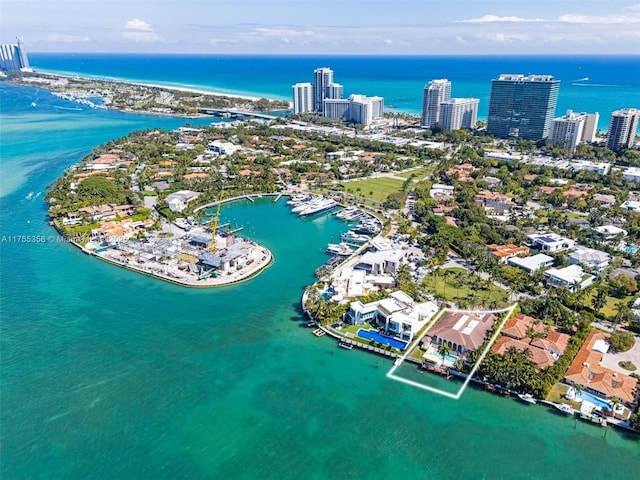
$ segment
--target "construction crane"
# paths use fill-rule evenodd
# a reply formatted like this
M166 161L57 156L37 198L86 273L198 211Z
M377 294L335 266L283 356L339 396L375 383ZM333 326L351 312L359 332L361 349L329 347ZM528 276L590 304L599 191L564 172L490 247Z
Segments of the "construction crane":
M215 240L220 214L222 202L223 193L221 192L219 197L217 210L216 215L213 222L212 231L212 238L208 248L209 251L214 251L217 249L216 244L216 240Z

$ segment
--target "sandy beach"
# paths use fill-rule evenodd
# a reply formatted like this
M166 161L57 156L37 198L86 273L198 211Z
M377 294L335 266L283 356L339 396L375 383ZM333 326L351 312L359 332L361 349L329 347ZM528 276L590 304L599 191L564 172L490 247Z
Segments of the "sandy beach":
M74 74L63 74L55 72L43 71L38 70L34 72L71 80L78 79L90 81L100 81L118 83L140 86L151 88L157 88L165 90L225 97L243 99L250 101L256 101L266 97L253 96L241 94L227 93L218 91L171 85L143 82L118 78L106 78L86 76ZM280 99L268 98L268 100L281 101ZM288 105L292 106L291 101Z

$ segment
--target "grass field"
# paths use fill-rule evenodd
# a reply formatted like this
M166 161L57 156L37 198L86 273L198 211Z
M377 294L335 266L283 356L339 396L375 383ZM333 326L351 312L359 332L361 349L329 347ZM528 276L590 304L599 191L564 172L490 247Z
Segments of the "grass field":
M617 314L617 306L621 303L627 303L635 297L632 295L621 299L609 296L607 296L607 301L603 308L599 311L610 318L614 318ZM583 300L582 299L582 304L590 308L593 308L592 299L596 293L595 289L585 296Z
M493 301L502 302L506 302L509 296L507 292L494 285L489 283L487 289L483 286L472 283L470 272L460 268L439 269L435 275L425 277L423 286L433 294L441 296L444 300L458 304L462 304L466 303L470 306L487 305Z
M378 177L364 180L359 180L351 182L344 182L343 185L346 192L372 199L379 202L384 202L390 193L398 192L402 186L403 182L401 180L385 177Z
M417 169L406 172L396 174L397 177L406 178L411 178L412 175L415 175L415 180L418 181L423 180L427 176L433 172L434 168L430 167L422 167Z

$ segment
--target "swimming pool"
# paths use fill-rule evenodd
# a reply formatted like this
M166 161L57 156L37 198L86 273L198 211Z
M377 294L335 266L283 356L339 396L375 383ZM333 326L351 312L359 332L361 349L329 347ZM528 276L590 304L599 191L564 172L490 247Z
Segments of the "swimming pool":
M584 391L581 391L576 394L576 398L590 403L605 409L611 409L611 403L601 398Z
M396 339L391 337L385 336L381 334L374 330L367 330L359 329L357 333L358 337L373 340L384 345L388 344L395 348L402 350L406 349L407 343Z
M633 245L633 244L625 247L624 250L627 253L635 253L640 247L637 246L639 245Z

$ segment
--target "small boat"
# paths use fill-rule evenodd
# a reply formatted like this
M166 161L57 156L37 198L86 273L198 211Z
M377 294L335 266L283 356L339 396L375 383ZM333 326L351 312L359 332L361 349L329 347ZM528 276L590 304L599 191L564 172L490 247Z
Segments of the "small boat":
M526 393L520 393L517 395L519 399L526 403L532 404L536 404L537 402L534 396L530 394Z
M344 256L348 256L352 254L354 250L347 244L343 242L339 244L328 244L326 250L327 253L334 255Z
M345 342L346 341L340 341L338 344L339 347L349 350L352 350L353 348L353 344Z
M567 414L574 415L574 409L569 405L564 403L560 403L558 404L554 404L554 407L561 412Z
M312 328L310 327L316 327L317 325L315 321L310 321L306 323L306 327Z

